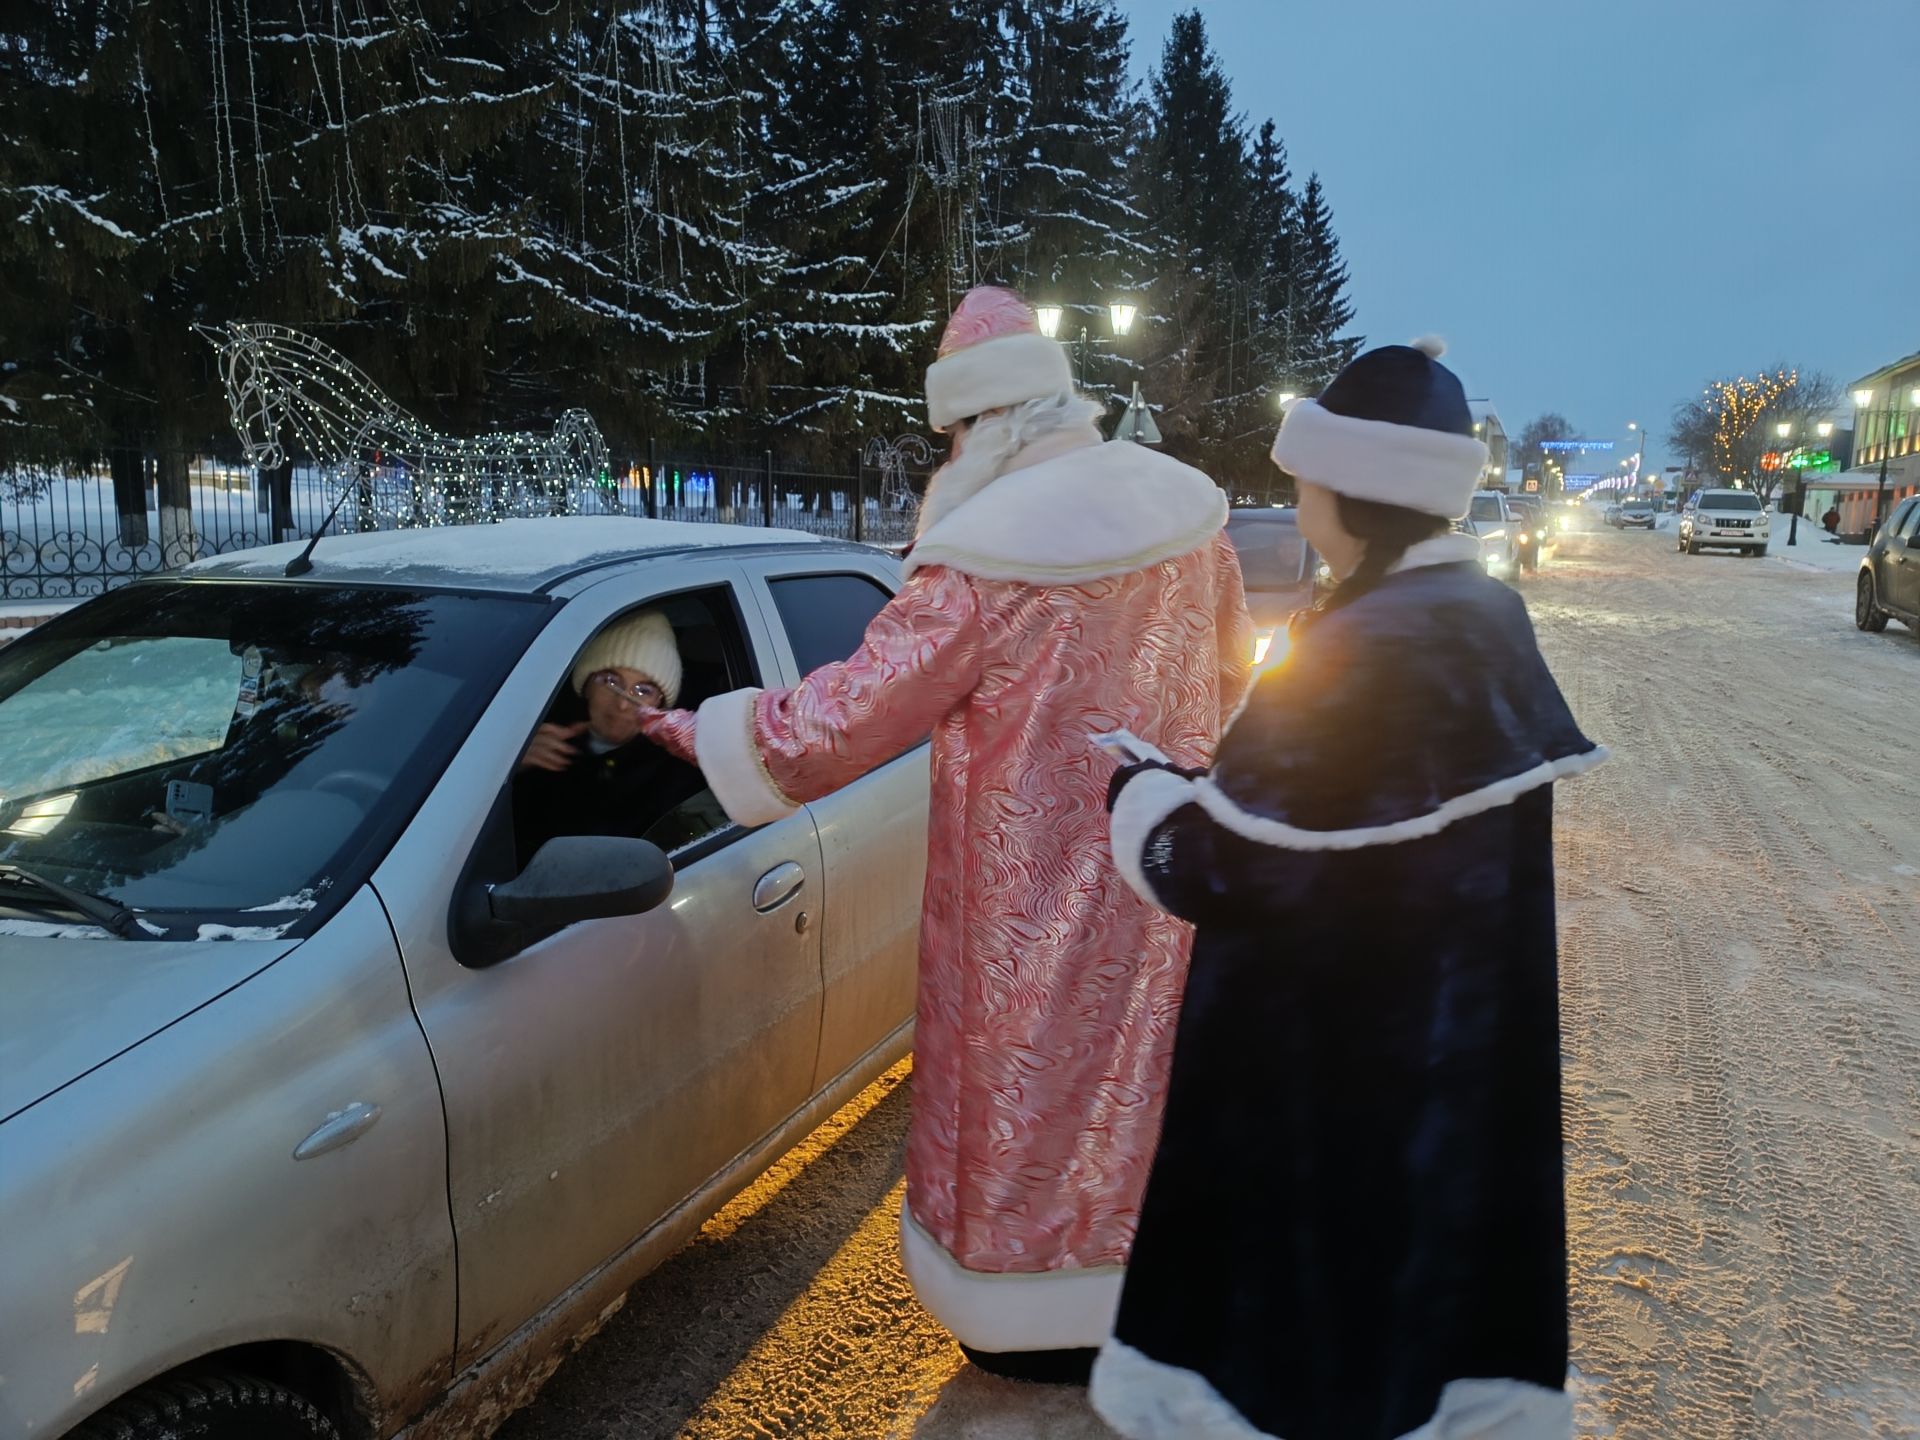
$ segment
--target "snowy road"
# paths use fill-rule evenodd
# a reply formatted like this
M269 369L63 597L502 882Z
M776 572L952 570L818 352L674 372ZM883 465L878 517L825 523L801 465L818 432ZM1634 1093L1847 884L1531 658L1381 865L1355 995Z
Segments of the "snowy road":
M1572 538L1545 574L1524 584L1552 662L1587 729L1618 752L1611 766L1561 790L1559 826L1574 1357L1582 1434L1640 1440L1920 1436L1920 642L1897 626L1877 637L1852 630L1850 577L1727 556L1679 557L1668 535L1606 533ZM903 1068L835 1118L631 1295L627 1307L502 1434L512 1440L742 1440L1091 1440L1108 1435L1073 1392L1009 1385L980 1377L914 1303L895 1258L899 1158L910 1084Z

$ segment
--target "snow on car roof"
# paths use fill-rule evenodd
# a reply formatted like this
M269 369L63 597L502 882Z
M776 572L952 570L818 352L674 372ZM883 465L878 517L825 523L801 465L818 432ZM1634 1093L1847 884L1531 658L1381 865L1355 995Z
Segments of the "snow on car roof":
M325 535L314 549L311 578L520 591L534 590L579 569L660 552L821 542L821 537L791 529L653 520L617 515L511 519L492 524L429 527L364 534ZM226 578L277 578L305 547L305 540L208 557L185 568L189 575Z

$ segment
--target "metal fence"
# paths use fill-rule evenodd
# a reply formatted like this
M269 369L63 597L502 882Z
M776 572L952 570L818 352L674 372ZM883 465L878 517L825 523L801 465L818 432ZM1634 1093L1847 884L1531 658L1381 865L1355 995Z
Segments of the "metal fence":
M58 599L96 594L137 577L175 569L210 555L312 536L338 506L331 531L350 533L556 515L629 515L689 522L773 526L885 546L910 539L931 462L930 448L916 437L875 443L841 471L781 464L770 454L744 461L669 454L615 463L590 482L488 484L425 483L405 466L369 461L349 467L289 467L267 473L200 456L165 464L157 456L122 456L96 466L0 471L0 600Z

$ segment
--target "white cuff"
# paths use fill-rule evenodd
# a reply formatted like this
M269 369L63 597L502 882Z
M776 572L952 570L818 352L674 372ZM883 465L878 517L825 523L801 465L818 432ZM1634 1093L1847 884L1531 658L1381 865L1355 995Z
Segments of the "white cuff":
M1135 892L1157 908L1166 909L1144 873L1142 862L1144 848L1153 831L1173 812L1196 799L1193 782L1166 769L1154 768L1138 772L1122 786L1110 818L1110 843L1117 870Z
M774 784L760 755L755 734L755 705L760 689L746 688L708 698L698 709L695 739L696 759L712 791L732 821L744 827L757 827L786 817L798 809Z

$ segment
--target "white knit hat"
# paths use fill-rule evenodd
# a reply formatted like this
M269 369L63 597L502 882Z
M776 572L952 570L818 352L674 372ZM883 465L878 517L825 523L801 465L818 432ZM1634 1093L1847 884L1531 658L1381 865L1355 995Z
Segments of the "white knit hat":
M968 291L945 327L935 363L926 372L926 388L930 423L936 431L992 410L1071 391L1074 381L1064 345L1041 334L1033 310L1017 295L1000 287L982 286Z
M579 694L592 674L616 668L632 669L646 675L660 687L669 706L677 701L684 673L672 626L661 612L650 610L619 619L596 634L581 653L571 673L572 687Z

